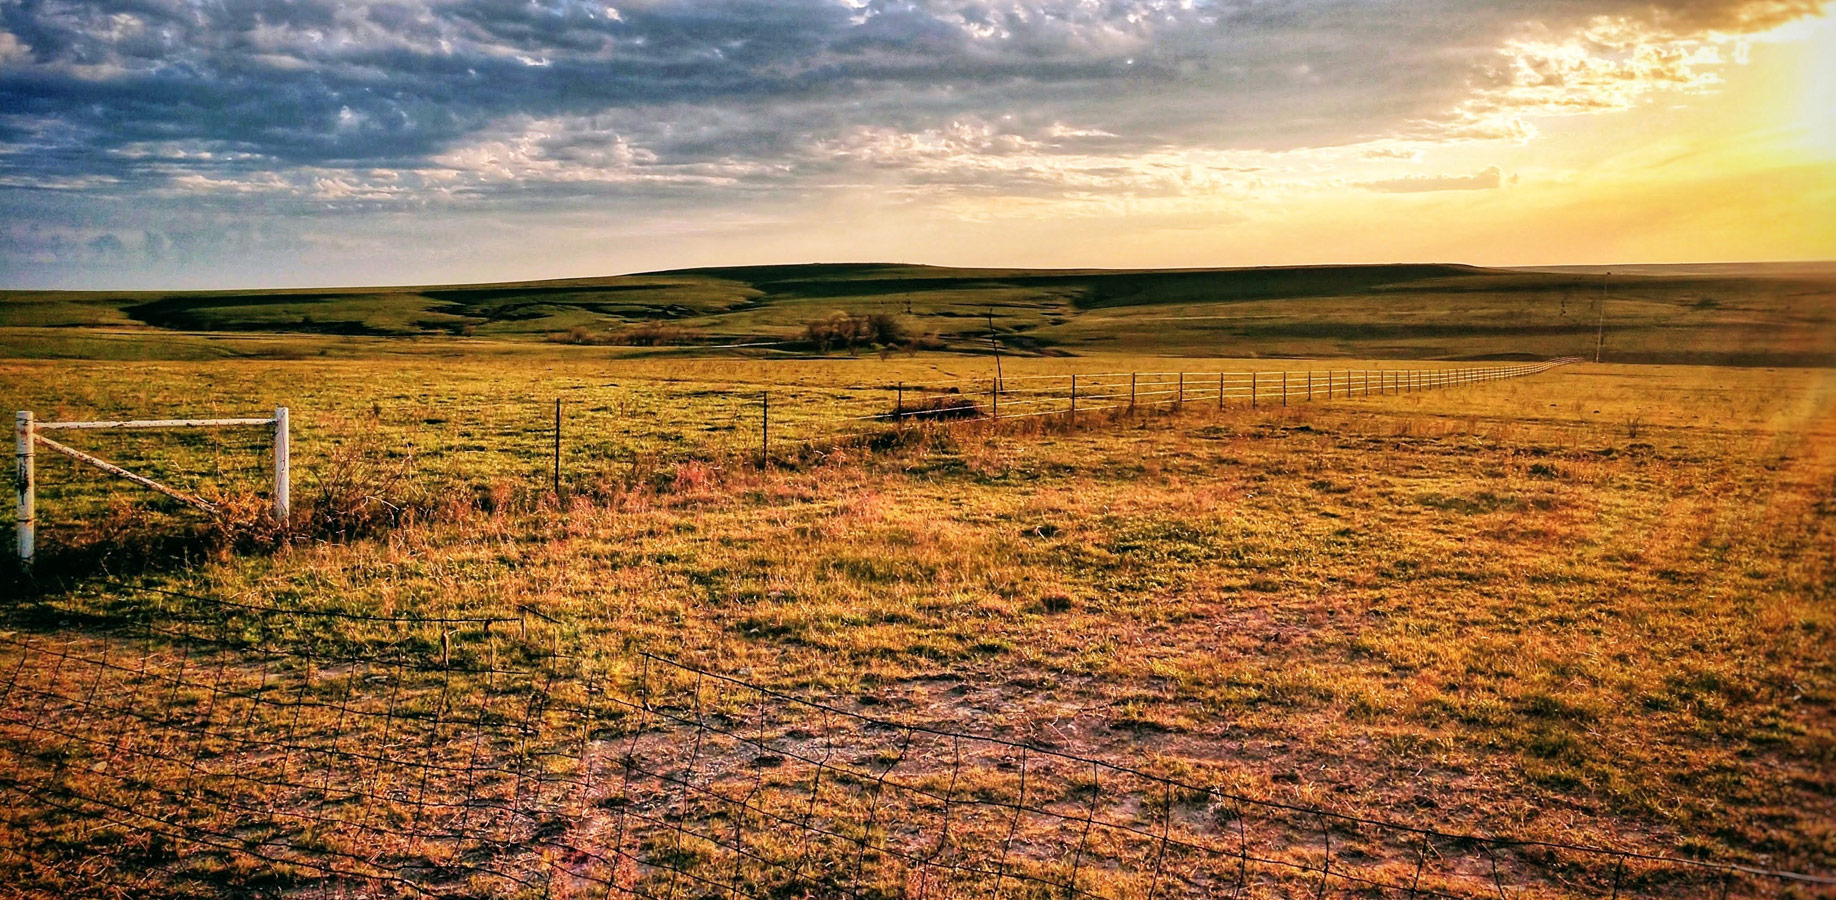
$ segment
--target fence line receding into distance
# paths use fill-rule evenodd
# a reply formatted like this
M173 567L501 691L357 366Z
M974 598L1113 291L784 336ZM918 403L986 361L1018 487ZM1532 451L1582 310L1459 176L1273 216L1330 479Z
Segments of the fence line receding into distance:
M600 466L638 456L638 445L662 445L662 452L730 456L740 453L766 463L778 452L800 453L884 433L889 428L974 422L986 424L1062 419L1076 425L1080 417L1199 406L1284 406L1316 401L1397 395L1525 377L1577 360L1568 358L1535 363L1437 368L1329 369L1253 372L1123 372L1017 376L924 383L895 382L866 386L767 386L755 391L732 388L689 391L692 396L715 395L712 405L684 416L679 410L635 417L625 413L584 417L558 398L544 404L539 421L489 410L483 433L461 436L466 452L452 456L456 469L442 473L463 480L512 456L541 463L539 480L560 495L567 487L570 461ZM249 426L273 428L272 502L277 516L289 516L290 461L287 410L279 408L272 417L39 423L29 411L20 411L16 425L17 548L20 559L30 562L46 524L39 508L35 450L41 446L192 508L209 511L209 503L192 493L134 471L136 462L118 464L50 439L43 432L62 429L129 434L151 429L196 429ZM98 486L88 485L67 505L72 516L95 511L103 501ZM408 458L420 459L420 446L440 446L439 434L414 435L411 427L402 436ZM452 429L465 410L454 408L423 417L438 429Z
M1428 369L1405 368L1315 369L1284 371L1171 371L1080 373L995 377L938 383L900 382L857 391L844 400L830 402L829 415L804 418L803 425L818 432L786 440L782 396L774 413L771 389L761 392L755 414L759 417L757 453L762 462L771 459L774 427L780 434L779 445L806 447L858 437L875 426L973 421L991 423L1058 417L1075 424L1080 413L1122 413L1151 409L1177 409L1192 405L1280 407L1316 401L1400 395L1525 377L1581 361L1573 356L1534 363Z

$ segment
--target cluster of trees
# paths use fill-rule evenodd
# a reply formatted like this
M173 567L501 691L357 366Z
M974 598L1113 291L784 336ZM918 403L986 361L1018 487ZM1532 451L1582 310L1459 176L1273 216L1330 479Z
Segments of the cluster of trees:
M914 336L905 321L895 315L885 313L853 314L842 311L836 311L805 325L805 337L820 352L827 352L832 349L845 349L852 354L862 348L877 348L883 351L910 348L914 342Z
M636 346L658 346L691 343L697 336L691 329L672 323L647 322L616 332L601 332L582 326L575 326L564 332L554 332L547 335L548 341L556 343L598 346L611 345Z

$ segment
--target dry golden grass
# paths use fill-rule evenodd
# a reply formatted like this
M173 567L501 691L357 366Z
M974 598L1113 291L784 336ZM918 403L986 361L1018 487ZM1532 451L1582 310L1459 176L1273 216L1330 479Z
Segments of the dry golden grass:
M767 472L719 455L658 464L669 476L557 501L532 491L486 510L471 503L355 540L312 542L136 576L136 583L280 606L397 615L513 614L523 606L563 620L590 671L628 673L632 650L653 651L855 710L1117 760L1236 792L1443 827L1828 872L1836 862L1836 611L1835 372L1578 366L1533 378L1435 393L1254 410L1234 409L989 429L971 425L881 454L850 448ZM75 577L51 596L54 603L159 604L158 596ZM517 388L537 395L553 385L535 378Z

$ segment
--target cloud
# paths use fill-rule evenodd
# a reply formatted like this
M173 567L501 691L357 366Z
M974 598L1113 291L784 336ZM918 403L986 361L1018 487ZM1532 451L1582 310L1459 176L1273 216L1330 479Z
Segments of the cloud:
M1360 154L1363 158L1377 160L1397 160L1420 161L1423 155L1422 149L1416 148L1379 147L1364 151Z
M1436 144L1536 140L1541 117L1621 111L1656 96L1715 90L1746 34L1822 10L1819 0L1422 0L1404 5L1324 0L652 0L611 5L581 0L264 0L204 5L183 0L0 0L0 216L59 216L46 193L110 203L158 201L169 215L330 216L342 211L445 206L520 211L650 204L662 196L685 206L859 189L1000 195L1019 199L1194 195L1326 182L1309 167L1352 159L1411 161Z
M1356 186L1369 190L1388 193L1411 193L1445 191L1489 190L1499 188L1504 181L1501 169L1497 166L1489 166L1479 172L1471 175L1419 175L1372 181L1360 182Z

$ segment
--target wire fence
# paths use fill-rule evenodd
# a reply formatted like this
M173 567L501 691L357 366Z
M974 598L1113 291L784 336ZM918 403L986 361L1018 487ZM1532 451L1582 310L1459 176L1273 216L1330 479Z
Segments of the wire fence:
M679 462L770 464L899 436L916 428L1054 422L1082 427L1137 412L1286 406L1412 394L1528 377L1576 360L1503 365L1236 372L1161 371L1076 373L839 385L820 382L748 385L694 380L586 385L564 398L525 396L518 402L457 397L382 402L363 395L340 397L336 408L306 406L294 416L293 466L303 507L328 506L328 494L384 494L418 485L435 487L446 496L489 496L509 490L560 495L611 492ZM238 499L261 498L271 487L268 437L255 432L84 431L78 448L146 477L239 509ZM48 452L38 460L38 526L49 551L90 539L98 528L177 531L200 519L198 512ZM65 410L63 417L190 416L195 408Z
M405 617L221 600L119 585L98 601L16 609L0 639L0 747L0 878L21 895L714 897L1021 897L1118 900L1193 897L1698 898L1831 896L1836 880L1722 862L1449 830L1302 805L1157 774L1144 763L1118 763L851 709L649 653L590 655L577 627L522 608L500 616Z
M1077 424L1079 417L1110 416L1145 410L1242 407L1286 407L1328 400L1397 396L1526 377L1580 361L1570 357L1525 364L1438 368L1308 369L1289 371L1166 371L1045 374L935 382L898 382L813 400L801 391L773 401L773 390L761 391L757 434L759 459L769 461L775 448L801 449L859 438L890 426L979 422L991 424L1049 418ZM773 440L774 408L778 438Z

